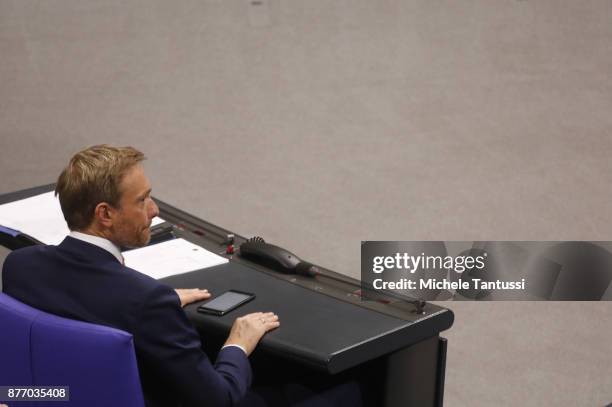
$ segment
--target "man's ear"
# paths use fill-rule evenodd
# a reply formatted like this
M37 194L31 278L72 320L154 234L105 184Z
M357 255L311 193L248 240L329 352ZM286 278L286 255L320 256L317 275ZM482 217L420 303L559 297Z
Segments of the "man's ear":
M105 202L102 202L95 206L94 213L94 218L97 223L109 229L113 224L115 212L116 210L112 206Z

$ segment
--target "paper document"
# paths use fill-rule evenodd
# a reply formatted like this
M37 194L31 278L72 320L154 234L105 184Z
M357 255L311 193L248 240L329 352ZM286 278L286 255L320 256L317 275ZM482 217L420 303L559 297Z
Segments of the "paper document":
M153 227L166 221L163 220L163 219L157 216L158 217L156 217L152 219L150 227Z
M180 238L171 240L141 248L128 251L121 253L123 254L126 266L157 279L163 278L192 271L227 263L227 259L199 246Z
M59 202L53 191L1 205L0 206L0 225L20 232L28 235L46 244L57 245L69 234L69 230L63 216ZM152 220L152 226L164 222L164 220L157 217Z
M46 244L57 245L68 235L69 230L64 219L58 199L54 196L54 192L49 192L32 197L0 205L0 225L14 229L26 234Z

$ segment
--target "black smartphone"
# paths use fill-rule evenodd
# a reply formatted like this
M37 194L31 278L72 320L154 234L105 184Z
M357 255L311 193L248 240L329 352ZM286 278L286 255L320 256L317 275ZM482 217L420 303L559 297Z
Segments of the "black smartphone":
M234 290L228 290L228 291L199 306L197 310L200 312L220 316L224 315L255 298L255 294Z

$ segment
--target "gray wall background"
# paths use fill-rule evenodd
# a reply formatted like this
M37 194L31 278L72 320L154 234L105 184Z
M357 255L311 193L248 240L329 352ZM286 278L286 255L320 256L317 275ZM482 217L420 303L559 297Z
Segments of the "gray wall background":
M612 2L555 0L494 1L400 0L260 0L258 5L246 0L150 1L0 1L0 194L53 181L71 154L93 143L131 144L146 152L155 196L237 233L262 236L324 266L358 278L360 240L611 240L612 66ZM456 313L456 324L447 334L449 345L446 398L447 406L602 406L612 401L612 307L607 303L462 303L447 303Z

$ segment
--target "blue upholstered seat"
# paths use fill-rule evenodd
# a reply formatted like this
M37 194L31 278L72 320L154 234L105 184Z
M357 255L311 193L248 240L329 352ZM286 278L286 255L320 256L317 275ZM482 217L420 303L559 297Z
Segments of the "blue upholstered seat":
M117 329L63 318L40 311L20 302L5 294L0 293L0 386L69 386L70 401L61 406L121 406L140 407L144 404L134 349L132 335ZM48 403L35 402L30 405L41 407ZM18 402L19 406L27 406L26 402Z

